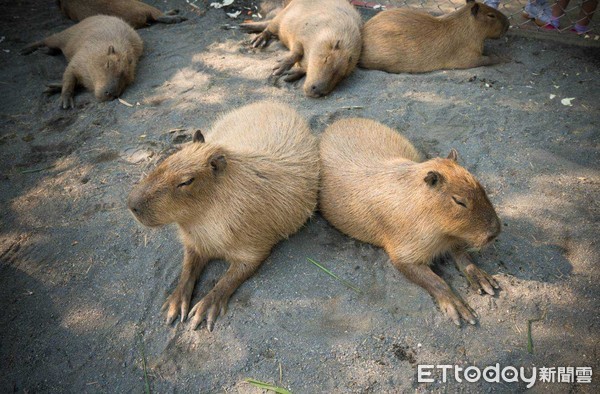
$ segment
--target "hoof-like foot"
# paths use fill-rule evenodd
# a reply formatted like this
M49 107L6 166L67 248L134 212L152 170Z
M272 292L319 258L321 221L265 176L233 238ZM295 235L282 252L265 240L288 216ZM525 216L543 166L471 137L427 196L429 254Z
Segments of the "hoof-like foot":
M182 288L178 286L172 294L168 297L166 301L161 308L161 312L167 312L166 321L168 325L172 324L178 316L181 316L181 322L184 322L188 314L192 293L193 289L187 290Z
M61 108L65 110L75 108L73 95L69 94L62 94L61 97Z
M202 300L197 303L189 313L188 318L192 319L191 324L192 329L195 330L206 317L206 325L209 332L213 331L215 321L219 315L225 314L228 301L228 297L211 290Z
M256 36L251 42L253 48L265 48L269 43L272 37L272 35L268 30L267 32L266 30Z
M455 325L460 326L460 322L461 318L470 324L475 325L476 323L476 314L469 306L454 294L449 291L448 292L437 296L436 299L442 312L452 320Z
M495 293L494 289L499 289L499 285L494 278L483 270L476 266L475 264L471 263L465 267L462 271L469 283L471 289L475 291L479 294L483 294L483 292L493 296Z

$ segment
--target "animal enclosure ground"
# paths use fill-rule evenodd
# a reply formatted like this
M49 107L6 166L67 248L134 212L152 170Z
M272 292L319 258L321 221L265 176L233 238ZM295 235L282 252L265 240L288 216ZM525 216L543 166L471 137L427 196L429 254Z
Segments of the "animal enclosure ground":
M300 84L292 85L267 80L273 65L286 52L277 42L261 52L248 48L250 36L222 26L237 24L220 10L194 11L184 0L147 1L162 9L180 8L190 20L176 25L157 25L138 31L146 43L135 81L121 97L126 102L97 103L89 91L75 95L76 110L60 110L59 97L42 94L46 82L60 80L66 61L40 53L20 57L18 50L28 43L70 26L50 0L1 1L0 23L0 259L0 392L143 392L146 378L152 391L261 392L242 381L249 377L287 387L293 392L392 392L441 390L475 392L524 390L524 383L439 383L416 383L417 364L495 365L523 367L593 366L593 384L537 383L532 392L598 392L600 272L598 268L600 205L600 51L598 46L575 46L514 34L486 44L486 50L513 59L510 63L493 67L413 75L357 70L326 98L305 98ZM465 278L448 262L436 269L479 314L479 325L458 328L442 315L428 294L402 277L382 250L350 239L329 226L318 213L299 233L278 245L259 271L232 296L227 314L216 322L215 332L191 331L186 323L167 327L159 309L178 279L183 254L173 228L150 230L136 224L124 205L129 189L163 157L188 139L195 128L208 129L218 114L263 98L288 103L306 117L317 135L336 119L355 116L375 119L403 133L429 157L447 154L452 147L459 151L461 163L482 181L503 222L503 231L495 243L476 256L480 266L496 278L503 288L494 298L469 291ZM226 264L215 261L202 276L192 302L199 301L224 271ZM310 263L313 258L363 291L357 294ZM531 322L532 352L527 351L527 320Z

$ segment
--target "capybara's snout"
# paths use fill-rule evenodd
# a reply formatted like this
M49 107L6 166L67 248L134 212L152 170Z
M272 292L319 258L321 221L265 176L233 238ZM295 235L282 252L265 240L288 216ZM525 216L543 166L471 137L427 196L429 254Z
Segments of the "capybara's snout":
M110 101L116 99L120 94L120 88L118 80L114 80L96 90L96 98L100 101Z
M324 82L320 82L316 83L309 83L305 85L304 89L306 96L313 97L321 97L325 95L329 92L328 88L328 84Z
M152 226L152 220L150 220L148 199L145 192L141 186L136 186L130 193L127 200L127 206L137 220L141 223L147 226Z

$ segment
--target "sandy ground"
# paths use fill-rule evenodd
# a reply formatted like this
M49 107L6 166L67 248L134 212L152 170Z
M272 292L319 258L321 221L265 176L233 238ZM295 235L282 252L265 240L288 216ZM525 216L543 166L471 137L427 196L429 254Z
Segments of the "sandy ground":
M600 173L599 103L600 57L599 47L582 47L512 35L485 46L489 51L513 58L511 63L495 67L414 75L395 75L359 69L326 99L305 98L299 86L271 83L266 80L277 58L286 53L277 43L262 52L248 49L249 36L220 27L232 23L220 9L197 14L183 1L148 1L164 9L181 8L191 20L175 26L159 25L139 31L147 46L135 82L122 96L133 108L116 101L98 104L89 92L76 95L76 110L62 111L57 96L42 95L45 83L60 79L65 66L64 57L35 53L25 58L17 53L23 45L71 25L57 11L52 0L1 1L0 30L0 158L0 392L144 392L144 359L151 391L260 392L242 380L253 378L278 384L296 393L336 392L521 391L524 383L439 383L417 384L417 364L492 365L534 367L593 366L593 384L536 384L531 392L598 392L600 275L598 270ZM494 298L469 291L464 277L448 262L437 269L450 284L481 316L477 326L456 328L440 313L430 296L397 273L382 250L348 238L329 226L318 214L298 233L277 246L259 271L232 296L227 314L218 320L214 332L193 331L185 324L167 327L159 309L179 276L182 253L173 228L149 230L134 222L123 203L133 184L196 128L208 128L218 114L264 98L289 103L305 116L317 135L336 118L359 116L376 119L404 133L428 156L446 155L452 147L459 149L461 163L480 178L504 223L503 232L494 244L476 256L479 264L500 282L502 289ZM208 291L227 266L222 261L210 265L196 288L194 303ZM310 256L362 289L362 295L351 291L306 261ZM533 354L527 351L527 320L541 319L532 323ZM561 105L561 99L575 97L571 106Z

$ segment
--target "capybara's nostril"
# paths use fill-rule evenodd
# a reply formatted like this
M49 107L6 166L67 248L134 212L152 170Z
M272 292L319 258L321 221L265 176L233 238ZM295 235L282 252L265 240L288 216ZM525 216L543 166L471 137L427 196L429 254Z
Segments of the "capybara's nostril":
M312 85L311 88L311 92L315 92L317 91L317 87L316 85Z

